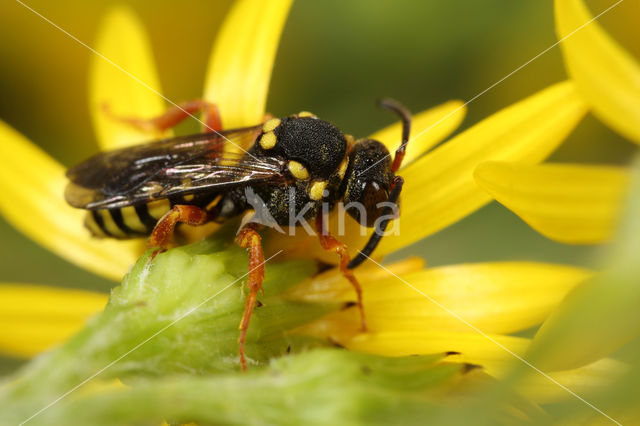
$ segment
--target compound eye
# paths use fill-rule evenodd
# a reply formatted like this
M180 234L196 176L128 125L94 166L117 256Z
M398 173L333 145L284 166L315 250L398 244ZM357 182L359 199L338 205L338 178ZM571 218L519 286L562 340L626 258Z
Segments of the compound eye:
M388 198L388 193L387 189L383 187L376 181L372 181L367 183L362 194L361 202L366 213L366 216L364 222L361 217L361 223L362 223L369 227L374 226L375 222L384 212L384 203Z

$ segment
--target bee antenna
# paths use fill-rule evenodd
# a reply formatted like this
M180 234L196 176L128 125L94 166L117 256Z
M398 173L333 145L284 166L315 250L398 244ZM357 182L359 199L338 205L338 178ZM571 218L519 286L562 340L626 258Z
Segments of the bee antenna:
M391 170L395 173L401 166L409 139L411 123L411 113L406 107L396 100L388 98L383 98L378 101L378 105L397 114L400 118L402 122L402 141L400 147L396 150Z
M392 218L390 217L392 209L391 203L397 210L398 204L398 199L404 183L404 179L400 176L395 176L392 182L391 191L388 197L386 205L383 214L385 217L379 225L374 227L374 232L362 250L351 260L347 266L347 269L353 269L358 266L371 255L384 235L387 227Z

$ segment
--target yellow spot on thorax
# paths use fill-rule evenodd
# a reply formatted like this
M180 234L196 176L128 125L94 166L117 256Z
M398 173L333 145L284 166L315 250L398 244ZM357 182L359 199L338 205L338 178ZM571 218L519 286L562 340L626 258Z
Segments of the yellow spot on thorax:
M302 111L296 115L298 116L296 117L303 118L308 117L312 118L316 118L318 117L314 114L308 111Z
M311 184L309 191L309 196L312 200L316 201L322 199L324 191L325 190L327 185L327 181L317 181Z
M338 171L338 176L341 178L339 179L343 179L346 173L346 171L348 167L348 157L344 157L346 158L340 163Z
M281 124L281 120L278 118L274 118L265 122L262 129L264 133L271 132Z
M269 131L271 132L264 133L261 138L259 144L260 142L260 146L264 149L269 149L273 148L276 144L277 139L275 134L273 131Z
M288 167L293 176L297 179L301 180L305 180L309 178L309 173L307 169L300 163L296 161L292 160L288 162Z

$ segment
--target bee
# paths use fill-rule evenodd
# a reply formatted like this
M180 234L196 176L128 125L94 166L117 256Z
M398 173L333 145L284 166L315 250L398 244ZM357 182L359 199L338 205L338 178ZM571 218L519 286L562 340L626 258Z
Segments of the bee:
M152 120L119 119L137 127L163 130L172 127L198 109L205 109L212 132L172 138L100 153L68 170L69 183L64 196L71 206L88 210L85 225L95 237L123 238L148 237L148 245L161 251L167 249L177 224L202 225L210 221L221 222L238 216L251 217L267 214L278 226L291 226L292 215L314 220L319 241L324 250L335 252L340 258L340 269L356 291L362 326L366 330L361 288L352 271L374 252L390 220L396 215L403 179L395 174L402 163L409 137L411 117L407 109L394 100L385 99L379 105L399 115L403 123L402 140L393 160L385 145L373 139L355 140L332 124L306 112L280 118L272 118L259 125L221 131L219 115L215 106L201 102L183 104ZM243 220L235 241L249 252L248 294L240 326L239 351L241 369L246 370L245 340L251 317L264 277L264 258L259 230L264 226L250 219ZM361 206L347 211L359 223L375 229L367 244L352 260L346 246L326 230L326 215L339 202ZM263 212L257 212L248 195L260 196ZM246 148L245 153L229 150L229 144Z

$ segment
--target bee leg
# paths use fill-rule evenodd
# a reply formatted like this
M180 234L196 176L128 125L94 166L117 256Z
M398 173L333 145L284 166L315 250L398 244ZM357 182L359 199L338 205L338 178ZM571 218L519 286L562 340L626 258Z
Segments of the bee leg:
M216 104L211 103L201 100L193 100L171 106L163 115L148 119L133 117L121 117L112 112L107 103L102 105L105 114L114 120L128 124L142 131L153 133L161 133L177 125L187 118L199 111L205 112L203 131L221 131L222 125L219 110Z
M248 249L249 255L249 278L247 284L249 288L249 294L246 299L245 304L244 314L239 326L240 331L239 346L240 363L243 371L247 371L247 363L245 353L245 347L246 337L250 321L256 302L258 292L262 289L262 285L264 278L264 258L261 241L261 238L254 225L248 224L241 229L236 238L236 242L240 247Z
M316 217L316 227L320 243L322 247L325 251L333 251L340 256L340 269L343 276L352 284L357 296L357 305L359 309L361 322L361 328L363 332L367 330L366 320L362 300L362 289L352 270L347 268L347 266L350 262L350 256L348 253L346 245L338 240L329 233L325 226L325 217L321 211Z
M158 247L160 250L154 254L154 255L167 249L173 235L175 228L178 223L183 223L194 226L202 225L208 222L210 218L207 212L199 207L187 205L174 205L172 209L167 212L156 224L148 240L148 247Z

